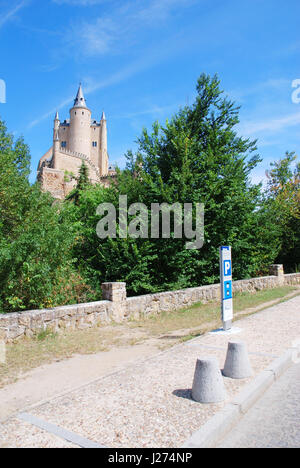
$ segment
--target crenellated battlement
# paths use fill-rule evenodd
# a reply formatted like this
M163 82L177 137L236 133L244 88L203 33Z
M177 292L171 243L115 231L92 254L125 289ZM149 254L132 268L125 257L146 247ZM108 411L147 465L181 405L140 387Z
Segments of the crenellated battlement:
M74 151L69 150L64 148L60 148L60 153L74 157L86 162L92 167L96 174L99 179L101 178L101 176L99 170L94 164L88 156L82 153L78 153Z

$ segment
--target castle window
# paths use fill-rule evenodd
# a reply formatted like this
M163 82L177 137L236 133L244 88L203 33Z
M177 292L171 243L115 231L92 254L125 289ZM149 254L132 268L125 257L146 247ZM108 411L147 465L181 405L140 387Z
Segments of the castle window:
M97 147L97 143L95 140L93 143L92 141L92 146L95 147Z
M66 148L67 144L66 141L62 141L61 143L61 147L64 148Z

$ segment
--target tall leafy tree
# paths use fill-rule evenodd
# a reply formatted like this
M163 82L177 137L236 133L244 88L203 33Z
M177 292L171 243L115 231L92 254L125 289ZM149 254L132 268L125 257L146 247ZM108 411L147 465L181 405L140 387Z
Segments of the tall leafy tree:
M91 271L99 272L108 280L125 280L131 294L207 284L216 282L219 278L219 268L218 247L223 244L232 244L235 264L234 278L244 278L265 272L277 254L273 250L273 237L268 229L264 229L264 221L259 208L261 201L261 186L252 184L250 178L252 169L261 161L256 152L256 142L238 136L237 129L239 108L223 94L218 77L200 76L197 85L197 97L194 105L181 109L165 126L155 122L151 132L144 129L138 141L139 145L137 153L127 152L127 169L119 173L117 183L101 194L95 186L80 198L79 208L82 216L88 199L90 219L84 221L90 226L88 243L83 242L84 250L76 252L76 256L85 261ZM98 201L112 201L118 208L118 195L128 195L128 203L143 202L149 209L152 203L205 203L205 243L201 250L189 250L185 248L186 240L174 238L174 231L170 239L97 239L95 229L97 219L95 215L96 203L91 202L91 197Z
M164 126L155 123L151 135L145 129L139 141L139 156L143 162L145 186L150 185L150 190L146 189L145 193L150 195L147 200L149 204L156 193L159 202L200 202L205 204L205 244L200 251L185 251L179 242L163 242L164 248L160 244L160 252L166 255L160 255L161 267L160 271L174 280L181 276L185 285L214 282L218 279L218 246L224 244L232 244L235 261L235 277L243 277L253 275L259 268L261 262L260 251L256 236L257 218L256 209L260 194L260 186L251 185L250 176L252 170L260 160L256 152L256 142L238 136L237 129L239 108L225 96L220 88L220 80L215 76L200 75L197 85L197 97L193 106L184 108Z
M286 271L291 272L296 270L300 270L300 162L296 163L297 157L294 152L286 152L285 157L276 162L271 163L271 168L267 173L268 183L266 195L268 207L272 210L272 217L275 221L280 231L278 238L278 254L275 262L283 263Z

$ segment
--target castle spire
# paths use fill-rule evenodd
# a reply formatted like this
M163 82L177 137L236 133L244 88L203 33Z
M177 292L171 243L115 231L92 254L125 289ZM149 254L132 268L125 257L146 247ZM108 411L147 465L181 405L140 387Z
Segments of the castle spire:
M58 111L56 111L55 120L58 121L59 121L59 116Z
M75 97L74 103L74 107L80 107L87 108L86 103L83 92L81 83L80 83L76 98Z
M105 177L108 173L108 164L107 143L107 123L105 114L103 111L101 120L100 139L100 158L99 162L100 174Z

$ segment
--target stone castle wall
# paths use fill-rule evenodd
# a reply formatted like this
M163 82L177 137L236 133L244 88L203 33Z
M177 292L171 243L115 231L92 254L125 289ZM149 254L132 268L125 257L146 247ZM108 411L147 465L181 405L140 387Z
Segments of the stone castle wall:
M285 277L285 284L288 285L295 285L300 284L300 273L295 273L297 274L286 274Z
M126 291L126 283L104 283L102 287L104 300L91 303L57 307L55 308L20 312L0 315L0 338L7 342L11 342L26 337L32 337L36 334L46 330L57 332L63 329L82 329L131 319L136 320L166 311L177 310L199 302L206 303L220 300L220 285L218 284L187 289L127 298ZM233 282L233 292L253 292L277 287L283 285L300 285L300 273L284 275L283 271L277 270L275 275Z
M71 151L59 152L61 167L68 167L68 172L60 168L55 169L44 166L38 177L38 179L41 184L43 191L51 193L54 198L62 200L76 187L76 178L78 175L82 162L85 162L89 172L89 178L92 183L99 183L107 187L111 184L111 180L116 177L115 172L106 176L100 176L99 171L90 164L94 164L83 155L71 154ZM71 173L75 176L73 177L67 174Z
M41 183L43 191L51 193L54 198L62 200L71 192L76 185L76 179L67 180L65 176L65 172L60 170L48 168L43 168L43 172L39 180Z

